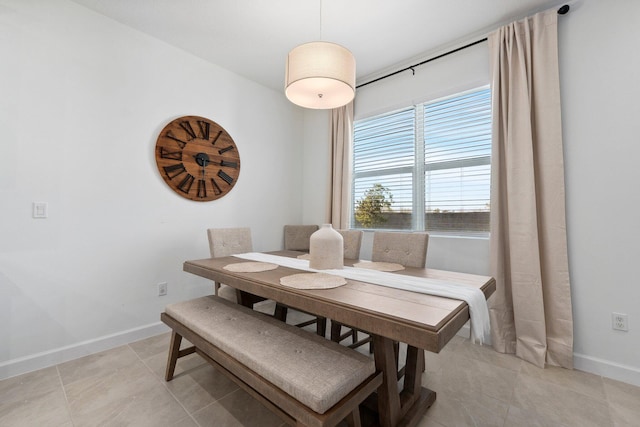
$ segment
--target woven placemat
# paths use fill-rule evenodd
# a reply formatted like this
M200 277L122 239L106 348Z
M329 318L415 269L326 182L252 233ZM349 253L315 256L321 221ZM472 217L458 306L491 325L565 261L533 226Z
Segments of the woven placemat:
M272 270L279 268L277 264L262 262L242 262L238 263L229 264L223 267L226 270L233 272L260 272Z
M283 277L280 280L281 285L299 289L326 289L335 288L346 284L347 282L345 278L325 273L301 273Z
M385 262L358 262L353 265L353 267L358 268L370 269L372 270L388 272L404 270L404 268L401 264Z

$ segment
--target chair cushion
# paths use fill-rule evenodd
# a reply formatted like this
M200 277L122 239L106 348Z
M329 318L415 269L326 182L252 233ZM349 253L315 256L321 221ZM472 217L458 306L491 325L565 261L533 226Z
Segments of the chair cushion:
M207 296L188 301L167 305L166 313L217 347L319 414L325 412L375 372L375 365L373 360L355 351L311 333L249 309L214 296Z

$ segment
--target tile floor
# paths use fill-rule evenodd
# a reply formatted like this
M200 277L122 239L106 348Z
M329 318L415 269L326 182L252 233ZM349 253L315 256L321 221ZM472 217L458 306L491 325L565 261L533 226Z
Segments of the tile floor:
M169 341L169 333L158 336L12 378L0 381L0 426L126 426L275 427L283 425L282 421L194 354L179 360L174 380L167 383L163 378ZM426 353L426 371L423 376L423 384L437 392L437 400L417 427L510 426L640 426L640 388L587 373L556 368L539 369L512 356L499 354L489 348L475 345L457 335L440 354Z

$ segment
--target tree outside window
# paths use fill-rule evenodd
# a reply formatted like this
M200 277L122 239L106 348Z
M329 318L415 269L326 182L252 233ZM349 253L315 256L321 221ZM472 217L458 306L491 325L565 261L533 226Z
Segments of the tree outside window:
M388 218L385 218L384 213L389 211L393 202L393 196L388 188L376 183L364 193L363 197L356 202L355 213L355 218L362 227L367 228L374 228L386 222Z

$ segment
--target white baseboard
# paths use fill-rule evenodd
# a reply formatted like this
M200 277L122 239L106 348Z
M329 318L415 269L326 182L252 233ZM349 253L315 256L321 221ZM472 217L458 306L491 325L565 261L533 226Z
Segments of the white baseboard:
M159 322L147 325L67 346L36 354L21 358L14 359L0 363L0 380L12 377L62 363L88 355L96 353L157 335L170 331L170 330L163 322Z
M640 387L640 369L631 366L618 364L610 361L597 358L576 353L574 353L574 368L580 370L630 384Z
M609 361L577 353L574 353L574 368L586 372L602 376L611 379L627 383L640 387L640 369L633 367L619 364ZM470 329L468 321L456 334L465 338L470 338Z

